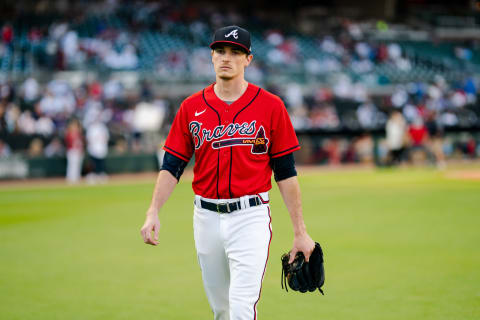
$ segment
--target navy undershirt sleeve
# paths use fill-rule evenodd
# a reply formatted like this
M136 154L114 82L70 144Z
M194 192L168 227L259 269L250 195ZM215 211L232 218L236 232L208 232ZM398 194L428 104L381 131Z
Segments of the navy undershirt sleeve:
M277 158L271 158L271 166L273 170L274 174L275 181L280 181L289 178L293 176L297 176L297 172L295 168L295 163L293 153L288 154Z
M165 152L165 153L162 164L160 170L166 170L170 172L177 180L179 180L184 171L185 168L187 164L187 162L173 155L168 152Z

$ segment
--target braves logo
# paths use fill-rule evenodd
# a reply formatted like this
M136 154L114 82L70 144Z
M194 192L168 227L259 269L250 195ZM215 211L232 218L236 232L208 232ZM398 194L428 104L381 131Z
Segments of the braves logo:
M266 136L263 126L256 130L256 120L249 123L245 122L241 124L236 123L232 123L226 126L222 125L217 126L212 130L202 129L202 123L193 120L188 126L194 140L195 145L195 149L199 149L205 141L219 140L212 143L211 148L216 149L233 146L251 146L251 152L254 154L263 154L267 152L269 140ZM235 133L251 137L239 138L220 139L226 135L231 138ZM255 136L252 135L256 132Z
M225 38L227 38L231 36L233 36L233 38L238 39L238 29L235 29L233 30L229 33L225 35Z
M262 125L258 131L255 137L249 138L237 138L227 139L216 141L212 143L212 148L215 149L231 146L251 146L251 154L263 154L267 152L267 148L269 140L265 136L265 131Z

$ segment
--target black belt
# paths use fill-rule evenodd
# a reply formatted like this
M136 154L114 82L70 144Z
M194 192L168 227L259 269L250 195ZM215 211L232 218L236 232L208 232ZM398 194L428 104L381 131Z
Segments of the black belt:
M224 214L225 213L230 213L234 211L242 209L241 208L240 201L232 202L230 203L226 202L214 203L202 200L200 200L200 204L201 208L220 213ZM256 196L249 199L250 208L251 207L261 205L262 203L258 196Z

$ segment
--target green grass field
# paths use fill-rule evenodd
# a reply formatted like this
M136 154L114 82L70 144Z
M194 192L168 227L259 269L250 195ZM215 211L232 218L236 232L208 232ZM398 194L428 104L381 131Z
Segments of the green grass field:
M378 171L356 170L311 172L300 177L304 207L304 215L310 235L324 246L326 262L325 296L281 291L280 283L280 255L291 247L292 235L290 221L276 186L272 190L273 239L259 307L259 319L382 319L480 319L480 181L445 179L445 173L427 169ZM153 180L123 183L117 182L99 186L79 186L13 187L0 189L0 319L213 319L203 290L200 272L195 254L192 227L192 193L190 181L181 182L160 215L162 226L159 247L144 245L139 232L155 184Z

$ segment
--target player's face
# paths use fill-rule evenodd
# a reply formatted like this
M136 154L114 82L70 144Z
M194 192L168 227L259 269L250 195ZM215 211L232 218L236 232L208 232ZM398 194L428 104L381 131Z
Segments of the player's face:
M244 69L249 65L253 57L252 55L248 55L242 50L238 48L233 46L223 45L224 46L219 46L212 50L212 60L217 77L223 80L230 80L239 77L243 77L244 73Z

